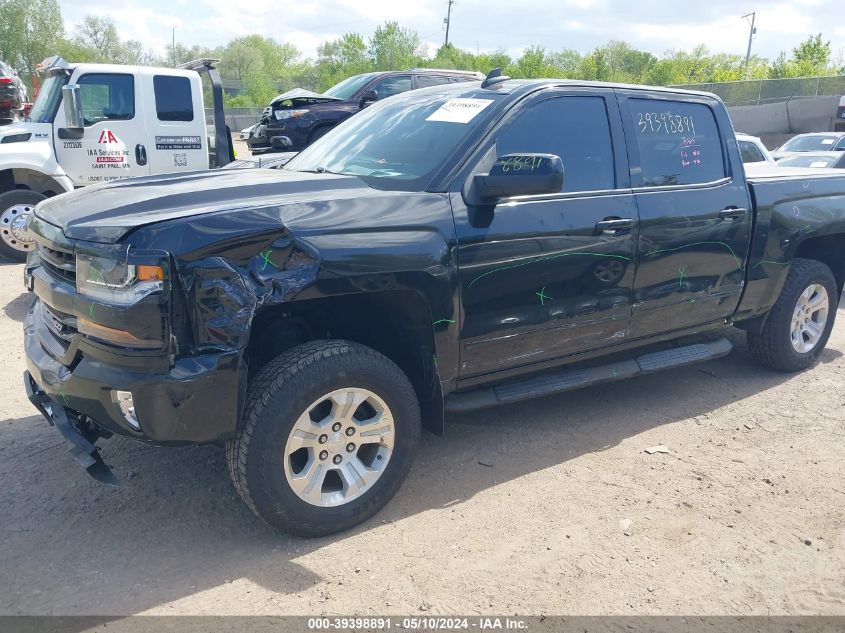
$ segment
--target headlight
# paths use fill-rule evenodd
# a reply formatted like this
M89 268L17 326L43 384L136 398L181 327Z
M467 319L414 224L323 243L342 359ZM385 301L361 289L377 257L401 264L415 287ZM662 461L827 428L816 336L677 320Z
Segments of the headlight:
M310 111L307 109L293 109L289 110L277 110L274 114L277 120L282 120L290 118L298 118L303 116Z
M76 254L76 287L79 294L106 302L126 305L134 303L152 293L163 289L165 274L163 266L159 265L130 264L124 259L123 261L81 253Z

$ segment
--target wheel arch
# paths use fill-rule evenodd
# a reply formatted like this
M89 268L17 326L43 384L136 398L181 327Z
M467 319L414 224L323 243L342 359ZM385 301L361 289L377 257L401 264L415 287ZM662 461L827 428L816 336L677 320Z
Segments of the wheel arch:
M34 191L50 197L69 191L68 185L54 177L32 168L20 166L22 167L8 167L0 170L0 194L16 189L24 189Z
M794 257L819 261L827 265L833 271L840 299L845 289L845 233L839 233L807 238L799 243L795 251Z
M438 435L443 435L443 399L435 361L435 339L429 302L422 293L409 289L392 289L380 291L341 295L297 301L266 307L257 312L252 322L245 357L251 375L278 355L302 343L329 338L347 340L365 345L383 354L397 364L408 377L417 393L423 417L423 426Z

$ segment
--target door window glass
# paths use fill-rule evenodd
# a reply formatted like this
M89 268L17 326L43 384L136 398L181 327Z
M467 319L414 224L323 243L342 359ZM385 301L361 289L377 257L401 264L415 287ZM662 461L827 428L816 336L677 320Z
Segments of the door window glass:
M438 85L442 85L450 83L450 79L444 76L428 75L418 75L416 78L416 88L422 88L429 87Z
M411 90L411 76L395 76L386 78L376 83L372 88L377 94L379 100L407 91Z
M157 115L159 121L169 121L188 122L193 121L194 117L192 96L190 80L186 77L168 76L154 76L153 81Z
M722 146L715 118L711 109L706 105L695 103L647 99L630 99L629 103L641 164L643 186L650 187L708 183L720 180L726 176Z
M79 78L76 83L80 86L80 95L85 126L89 126L105 120L130 120L134 118L135 108L134 85L134 79L132 75L118 74L86 74Z
M598 97L558 97L544 100L531 106L506 127L496 141L497 156L514 153L548 153L560 156L564 169L564 182L563 191L589 191L615 189L614 157L605 99Z

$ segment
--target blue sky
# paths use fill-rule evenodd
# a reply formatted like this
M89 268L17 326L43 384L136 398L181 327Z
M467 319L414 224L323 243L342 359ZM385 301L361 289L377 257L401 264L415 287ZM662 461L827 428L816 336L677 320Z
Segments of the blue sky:
M450 39L457 46L472 50L492 50L502 47L517 56L526 45L538 44L554 50L567 47L586 52L611 39L620 39L657 54L671 48L688 49L702 42L716 51L745 55L749 25L739 16L756 9L758 30L753 51L768 58L791 48L811 33L820 32L831 41L835 56L845 45L845 4L831 0L711 0L703 2L673 2L669 0L522 0L458 0L453 7ZM306 56L313 56L318 44L352 30L368 37L377 25L391 19L417 30L432 51L443 42L446 0L282 0L235 2L228 0L121 0L120 4L101 0L59 0L68 30L87 14L113 17L123 38L139 39L157 53L170 41L172 28L175 24L177 41L212 47L239 35L258 33L295 44Z

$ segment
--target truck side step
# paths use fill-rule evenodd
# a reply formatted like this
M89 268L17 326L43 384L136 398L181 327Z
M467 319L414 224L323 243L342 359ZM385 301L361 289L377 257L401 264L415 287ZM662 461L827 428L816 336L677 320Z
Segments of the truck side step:
M490 387L449 395L446 400L446 410L450 412L465 412L564 392L595 385L723 357L731 352L733 346L727 338L721 338L712 342L694 344L646 354L633 359L585 369L565 369L550 373L518 379Z

